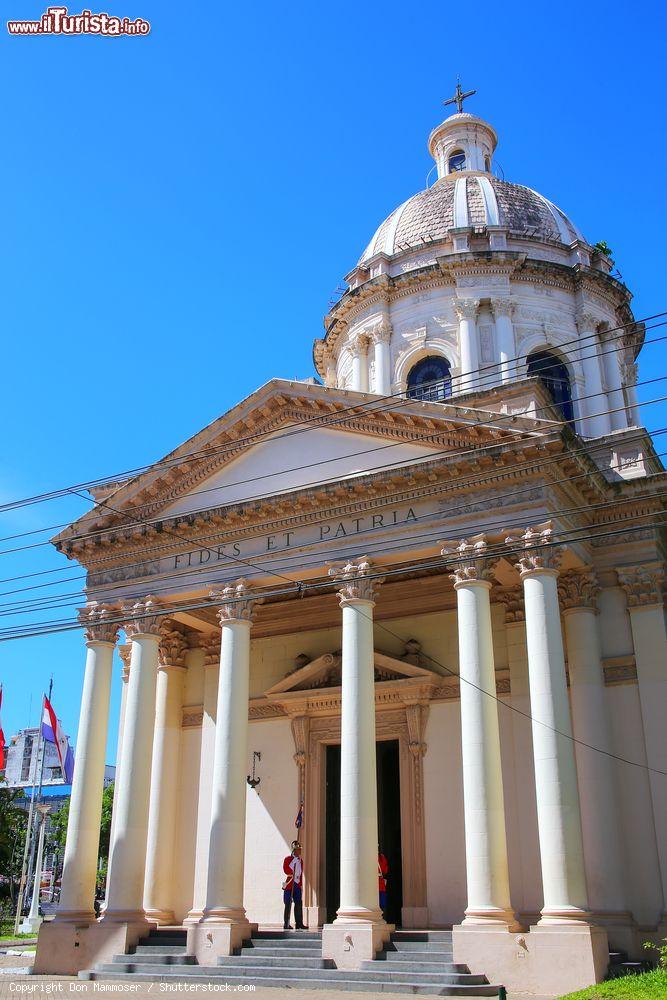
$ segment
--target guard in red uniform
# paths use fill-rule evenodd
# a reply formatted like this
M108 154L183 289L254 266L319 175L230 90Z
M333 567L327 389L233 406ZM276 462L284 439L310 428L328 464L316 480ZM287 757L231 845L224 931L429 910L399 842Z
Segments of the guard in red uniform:
M384 917L387 904L387 878L389 871L388 861L385 855L378 850L378 869L379 891L379 904Z
M306 929L303 923L302 904L303 870L303 863L301 857L301 846L297 840L291 844L292 853L284 859L283 868L286 877L283 883L284 913L284 929L291 929L290 922L291 906L294 901L295 923L296 929L301 930Z

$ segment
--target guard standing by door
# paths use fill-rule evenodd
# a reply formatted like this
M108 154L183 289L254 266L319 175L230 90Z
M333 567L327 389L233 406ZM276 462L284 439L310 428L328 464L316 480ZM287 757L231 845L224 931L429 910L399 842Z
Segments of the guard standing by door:
M284 930L291 929L290 920L292 902L294 902L295 926L297 930L304 930L302 907L303 865L301 854L301 844L297 841L292 841L292 853L283 860L283 871L286 877L283 883L284 915Z
M386 920L387 896L387 878L389 871L389 866L387 858L378 847L378 870L379 892L379 906Z

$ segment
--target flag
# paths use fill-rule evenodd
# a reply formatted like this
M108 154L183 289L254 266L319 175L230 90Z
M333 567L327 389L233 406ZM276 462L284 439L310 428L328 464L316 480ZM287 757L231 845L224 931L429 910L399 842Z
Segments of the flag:
M303 801L300 805L295 821L295 827L300 830L303 820Z
M67 737L64 733L59 718L58 720L48 698L44 695L42 722L42 736L44 740L55 744L63 777L69 785L72 781L74 762L74 757Z
M4 732L2 728L2 722L0 716L0 770L4 769L5 765L5 754L4 750L5 742ZM0 711L2 706L3 690L2 685L0 685Z

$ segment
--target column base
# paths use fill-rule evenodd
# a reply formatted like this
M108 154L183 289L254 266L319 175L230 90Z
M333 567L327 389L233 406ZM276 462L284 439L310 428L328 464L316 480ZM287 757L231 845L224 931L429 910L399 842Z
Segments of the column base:
M482 926L458 925L453 928L453 962L468 965L472 973L486 975L491 982L501 983L509 989L524 993L559 996L573 992L602 981L607 972L608 962L608 941L606 929L579 922L537 926L524 933L516 933L493 925Z
M244 942L251 937L252 927L245 917L245 911L241 910L244 915L243 919L231 920L217 917L210 915L210 911L205 911L205 915L198 924L187 926L187 937L186 954L195 956L199 965L207 966L216 965L219 957L229 956L239 952Z
M332 924L325 924L322 931L322 958L333 960L337 968L358 969L364 961L375 959L377 954L388 940L394 927L383 920L364 920L359 916L349 921L339 915Z
M540 918L536 926L540 927L561 926L587 924L592 922L592 912L576 907L564 907L560 909L542 909Z
M601 911L595 910L592 915L592 923L596 926L603 927L607 932L610 949L614 951L625 951L631 960L642 960L646 958L643 948L644 935L640 933L631 913L626 911Z
M183 926L189 926L198 924L201 920L203 916L203 909L191 909L186 916L183 921Z
M33 969L33 974L66 975L76 975L83 970L90 969L98 963L110 962L115 954L126 954L137 944L140 939L148 934L152 925L145 920L136 924L119 921L106 921L78 922L66 919L57 919L43 923L40 929Z
M28 916L24 918L19 926L19 933L24 934L33 934L38 931L43 921L41 916L32 917Z
M519 931L521 927L514 912L510 909L503 909L490 907L477 909L467 908L462 922L462 926L496 927L501 930L507 930L515 932Z
M173 926L175 923L175 916L173 910L169 911L155 908L147 908L145 912L146 919L159 925L160 926Z
M115 924L127 924L136 927L144 927L146 935L156 923L148 918L144 910L111 910L107 908L100 918L100 925Z

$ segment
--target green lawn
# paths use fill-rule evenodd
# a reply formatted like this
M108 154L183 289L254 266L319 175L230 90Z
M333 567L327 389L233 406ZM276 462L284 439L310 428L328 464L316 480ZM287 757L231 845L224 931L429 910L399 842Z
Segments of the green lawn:
M667 1000L667 969L659 969L648 973L627 976L596 985L577 992L569 994L560 1000Z

